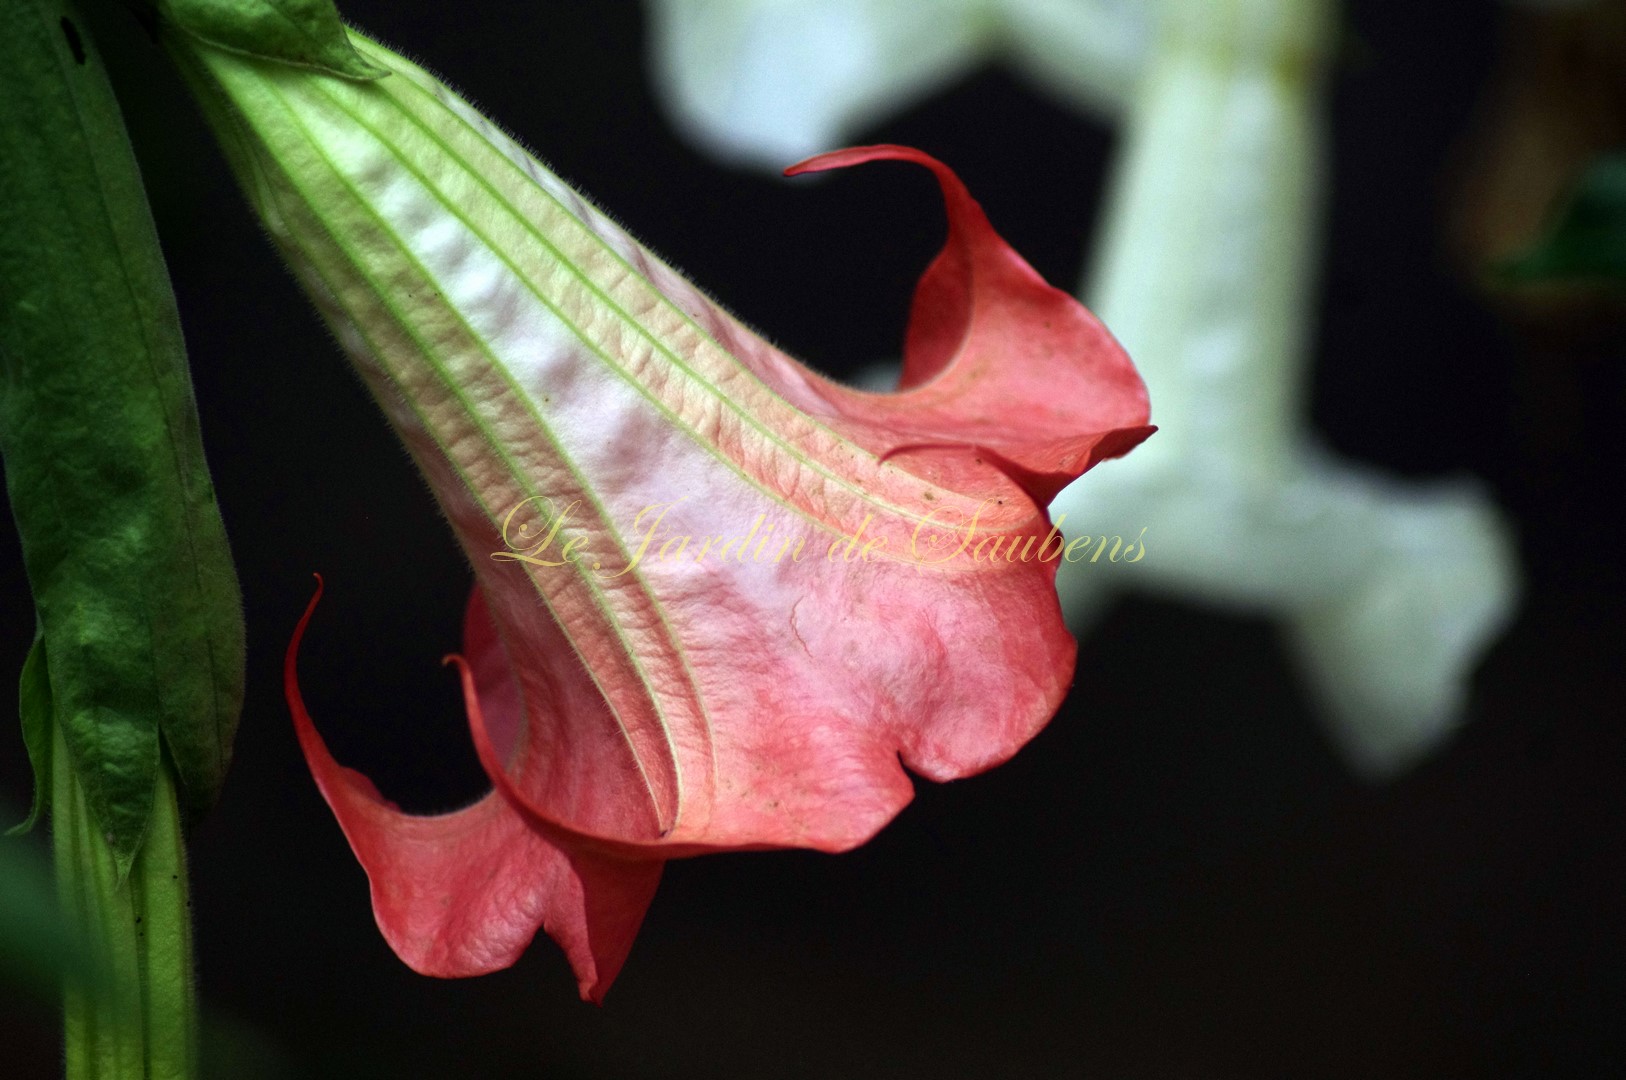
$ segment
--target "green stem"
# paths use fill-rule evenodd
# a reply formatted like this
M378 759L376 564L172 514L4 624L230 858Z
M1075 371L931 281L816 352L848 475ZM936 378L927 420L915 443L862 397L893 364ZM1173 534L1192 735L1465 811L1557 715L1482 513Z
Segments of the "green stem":
M121 881L115 856L96 824L72 765L59 728L52 757L53 832L58 891L65 916L100 968L84 979L70 976L65 985L66 1080L183 1080L197 1075L197 1012L194 992L189 901L178 807L168 765L161 768L149 830L129 873Z

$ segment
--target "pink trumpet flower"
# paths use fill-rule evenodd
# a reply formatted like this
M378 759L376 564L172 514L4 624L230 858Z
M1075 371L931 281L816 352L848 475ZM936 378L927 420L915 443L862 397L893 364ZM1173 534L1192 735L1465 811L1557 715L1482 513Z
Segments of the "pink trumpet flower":
M644 249L427 72L358 36L358 50L393 74L374 83L350 82L200 46L195 74L225 106L214 114L249 195L422 469L476 571L460 667L473 738L494 790L468 808L438 816L407 815L329 754L298 691L295 663L308 609L287 651L286 689L301 744L318 784L370 879L377 924L402 960L423 974L464 977L510 966L541 927L565 949L585 997L599 1001L622 966L667 859L714 851L798 847L837 852L865 842L911 799L910 771L943 782L1004 762L1049 720L1069 686L1076 654L1053 589L1063 539L1044 509L1051 496L1098 461L1125 453L1150 434L1145 388L1126 355L1086 309L1041 278L1003 242L950 169L918 151L884 145L819 156L789 170L794 174L890 158L931 168L947 201L949 237L915 293L899 393L878 395L836 385L774 349Z

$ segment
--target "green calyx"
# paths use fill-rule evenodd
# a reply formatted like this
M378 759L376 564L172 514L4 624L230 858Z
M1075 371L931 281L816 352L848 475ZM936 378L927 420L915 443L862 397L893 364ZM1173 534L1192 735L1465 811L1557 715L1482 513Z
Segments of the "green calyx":
M389 71L363 58L352 45L332 0L158 0L157 7L161 16L191 38L217 48L262 59L313 69L348 79L369 80L386 76Z

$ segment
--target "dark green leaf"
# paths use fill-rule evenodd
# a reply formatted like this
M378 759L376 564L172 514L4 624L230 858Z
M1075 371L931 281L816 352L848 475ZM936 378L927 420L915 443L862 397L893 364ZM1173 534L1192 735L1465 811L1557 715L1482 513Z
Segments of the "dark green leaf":
M1591 280L1626 280L1626 152L1619 152L1598 158L1583 175L1573 195L1552 229L1533 249L1511 262L1505 269L1506 278L1518 283L1552 282L1563 283Z
M41 627L51 703L91 811L126 871L147 830L163 740L175 764L184 803L195 811L211 804L224 777L242 694L242 625L238 588L205 464L177 314L133 156L92 42L66 0L0 0L0 320L0 452Z
M221 49L288 64L312 68L346 78L365 80L386 76L388 71L361 57L353 47L332 0L159 0L159 10L168 20L192 37Z

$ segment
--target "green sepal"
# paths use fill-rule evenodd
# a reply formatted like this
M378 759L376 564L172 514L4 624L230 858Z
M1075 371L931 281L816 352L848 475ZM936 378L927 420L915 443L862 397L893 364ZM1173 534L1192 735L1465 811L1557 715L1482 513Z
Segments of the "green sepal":
M240 595L204 458L178 317L140 178L98 55L70 0L0 0L4 33L0 37L0 149L0 453L45 647L41 654L53 717L71 754L86 801L122 872L128 871L148 829L161 758L169 750L184 807L195 813L211 806L224 779L242 696L243 638Z
M34 775L34 790L31 810L26 820L8 830L6 836L30 832L48 810L51 781L53 730L52 701L46 663L43 633L38 632L25 661L19 681L19 711L24 741Z
M1512 283L1578 283L1588 281L1626 281L1626 152L1617 152L1598 157L1586 170L1557 221L1534 248L1506 264L1501 274Z
M354 48L332 0L158 0L159 13L187 35L216 48L267 60L314 69L348 79L371 80L389 75L388 70L362 57Z

